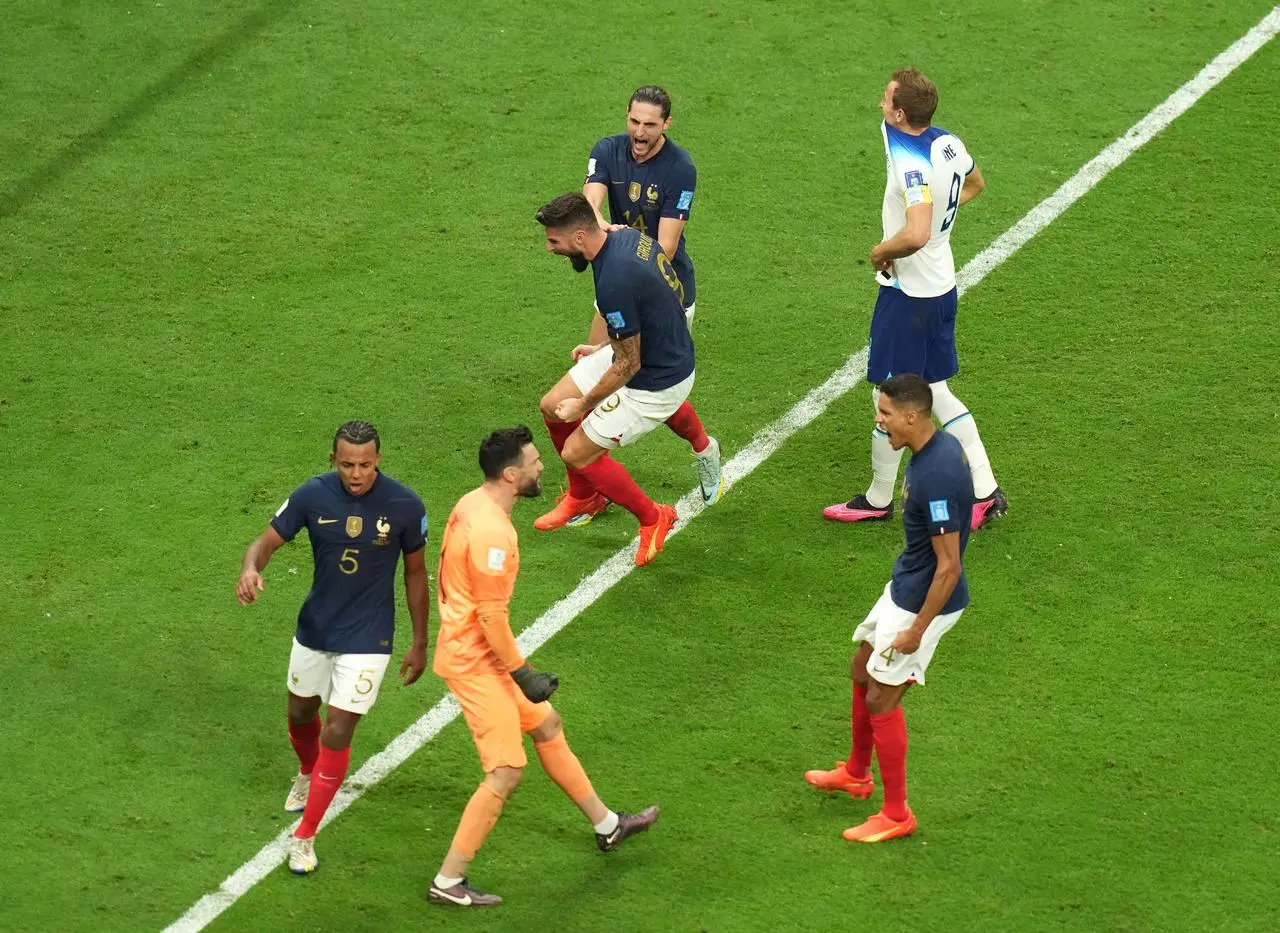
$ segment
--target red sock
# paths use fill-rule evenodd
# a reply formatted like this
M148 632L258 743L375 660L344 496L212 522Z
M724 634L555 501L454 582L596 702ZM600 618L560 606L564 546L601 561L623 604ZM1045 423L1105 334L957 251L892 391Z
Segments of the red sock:
M300 773L306 775L311 774L319 753L319 739L322 727L321 719L318 713L312 720L304 724L299 725L289 722L288 729L291 742L300 762Z
M905 820L907 811L906 802L906 761L908 742L903 709L899 706L887 713L871 715L870 722L874 735L875 754L878 759L884 794L883 814L896 821Z
M652 525L658 521L658 508L653 502L636 484L624 466L607 455L598 459L582 471L593 487L609 499L617 503L637 517L642 525Z
M573 422L552 422L544 419L554 446L558 454L562 453L565 443L581 423L581 419ZM581 471L570 469L566 466L569 487L567 492L571 498L578 499L590 498L595 492L594 488Z
M709 439L704 429L701 421L692 404L686 400L666 422L672 431L690 443L695 453L702 453L709 444Z
M874 738L871 720L866 703L866 688L854 681L853 689L851 719L852 725L852 749L846 764L846 770L853 776L859 778L869 777L869 772L874 745Z
M339 751L321 745L301 823L295 833L300 839L314 836L333 798L343 782L349 767L351 750L349 746Z

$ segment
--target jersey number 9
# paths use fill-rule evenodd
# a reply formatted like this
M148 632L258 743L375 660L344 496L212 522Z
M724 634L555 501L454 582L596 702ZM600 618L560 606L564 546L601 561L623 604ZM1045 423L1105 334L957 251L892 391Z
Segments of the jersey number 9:
M664 279L676 294L683 308L684 302L684 291L683 286L679 279L669 258L663 252L659 252L656 263Z
M962 183L962 177L958 174L954 174L951 183L947 206L946 213L940 228L940 232L947 230L954 221L959 204L959 199Z

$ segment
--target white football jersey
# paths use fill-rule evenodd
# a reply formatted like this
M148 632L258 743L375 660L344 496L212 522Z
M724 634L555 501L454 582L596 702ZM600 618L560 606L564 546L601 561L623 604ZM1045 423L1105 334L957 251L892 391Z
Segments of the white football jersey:
M956 284L954 261L949 239L955 219L964 178L973 170L975 163L960 139L940 128L930 127L918 136L906 133L882 123L888 176L882 212L884 238L888 239L906 227L906 208L920 204L933 204L932 228L929 242L913 255L893 261L893 276L883 273L876 275L880 283L897 287L911 297L935 297L949 292Z

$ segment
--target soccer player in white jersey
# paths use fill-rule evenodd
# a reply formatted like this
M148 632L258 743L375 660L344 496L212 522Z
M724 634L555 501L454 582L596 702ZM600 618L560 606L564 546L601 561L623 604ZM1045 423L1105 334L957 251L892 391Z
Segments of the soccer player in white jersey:
M894 72L880 103L888 176L882 212L884 238L870 253L880 290L871 323L868 380L876 387L891 376L906 373L923 376L931 385L934 415L945 431L960 440L970 466L975 492L971 526L974 531L1008 510L1007 499L996 482L973 415L946 384L959 370L955 341L957 298L955 267L949 237L959 208L981 193L985 186L981 172L959 137L930 124L938 101L935 84L914 68ZM872 431L872 481L867 491L823 510L825 518L847 522L891 520L894 513L893 497L902 451L893 449L886 434L878 427ZM873 388L873 406L878 406L878 388Z

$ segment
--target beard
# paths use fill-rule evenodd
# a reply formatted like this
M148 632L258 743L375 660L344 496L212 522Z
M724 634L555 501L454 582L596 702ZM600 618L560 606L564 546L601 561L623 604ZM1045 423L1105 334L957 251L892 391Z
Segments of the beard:
M542 488L539 479L534 479L520 487L517 491L518 496L524 498L538 498L542 493Z
M574 253L568 257L571 265L575 272L581 273L587 270L590 265L589 261L580 253Z

